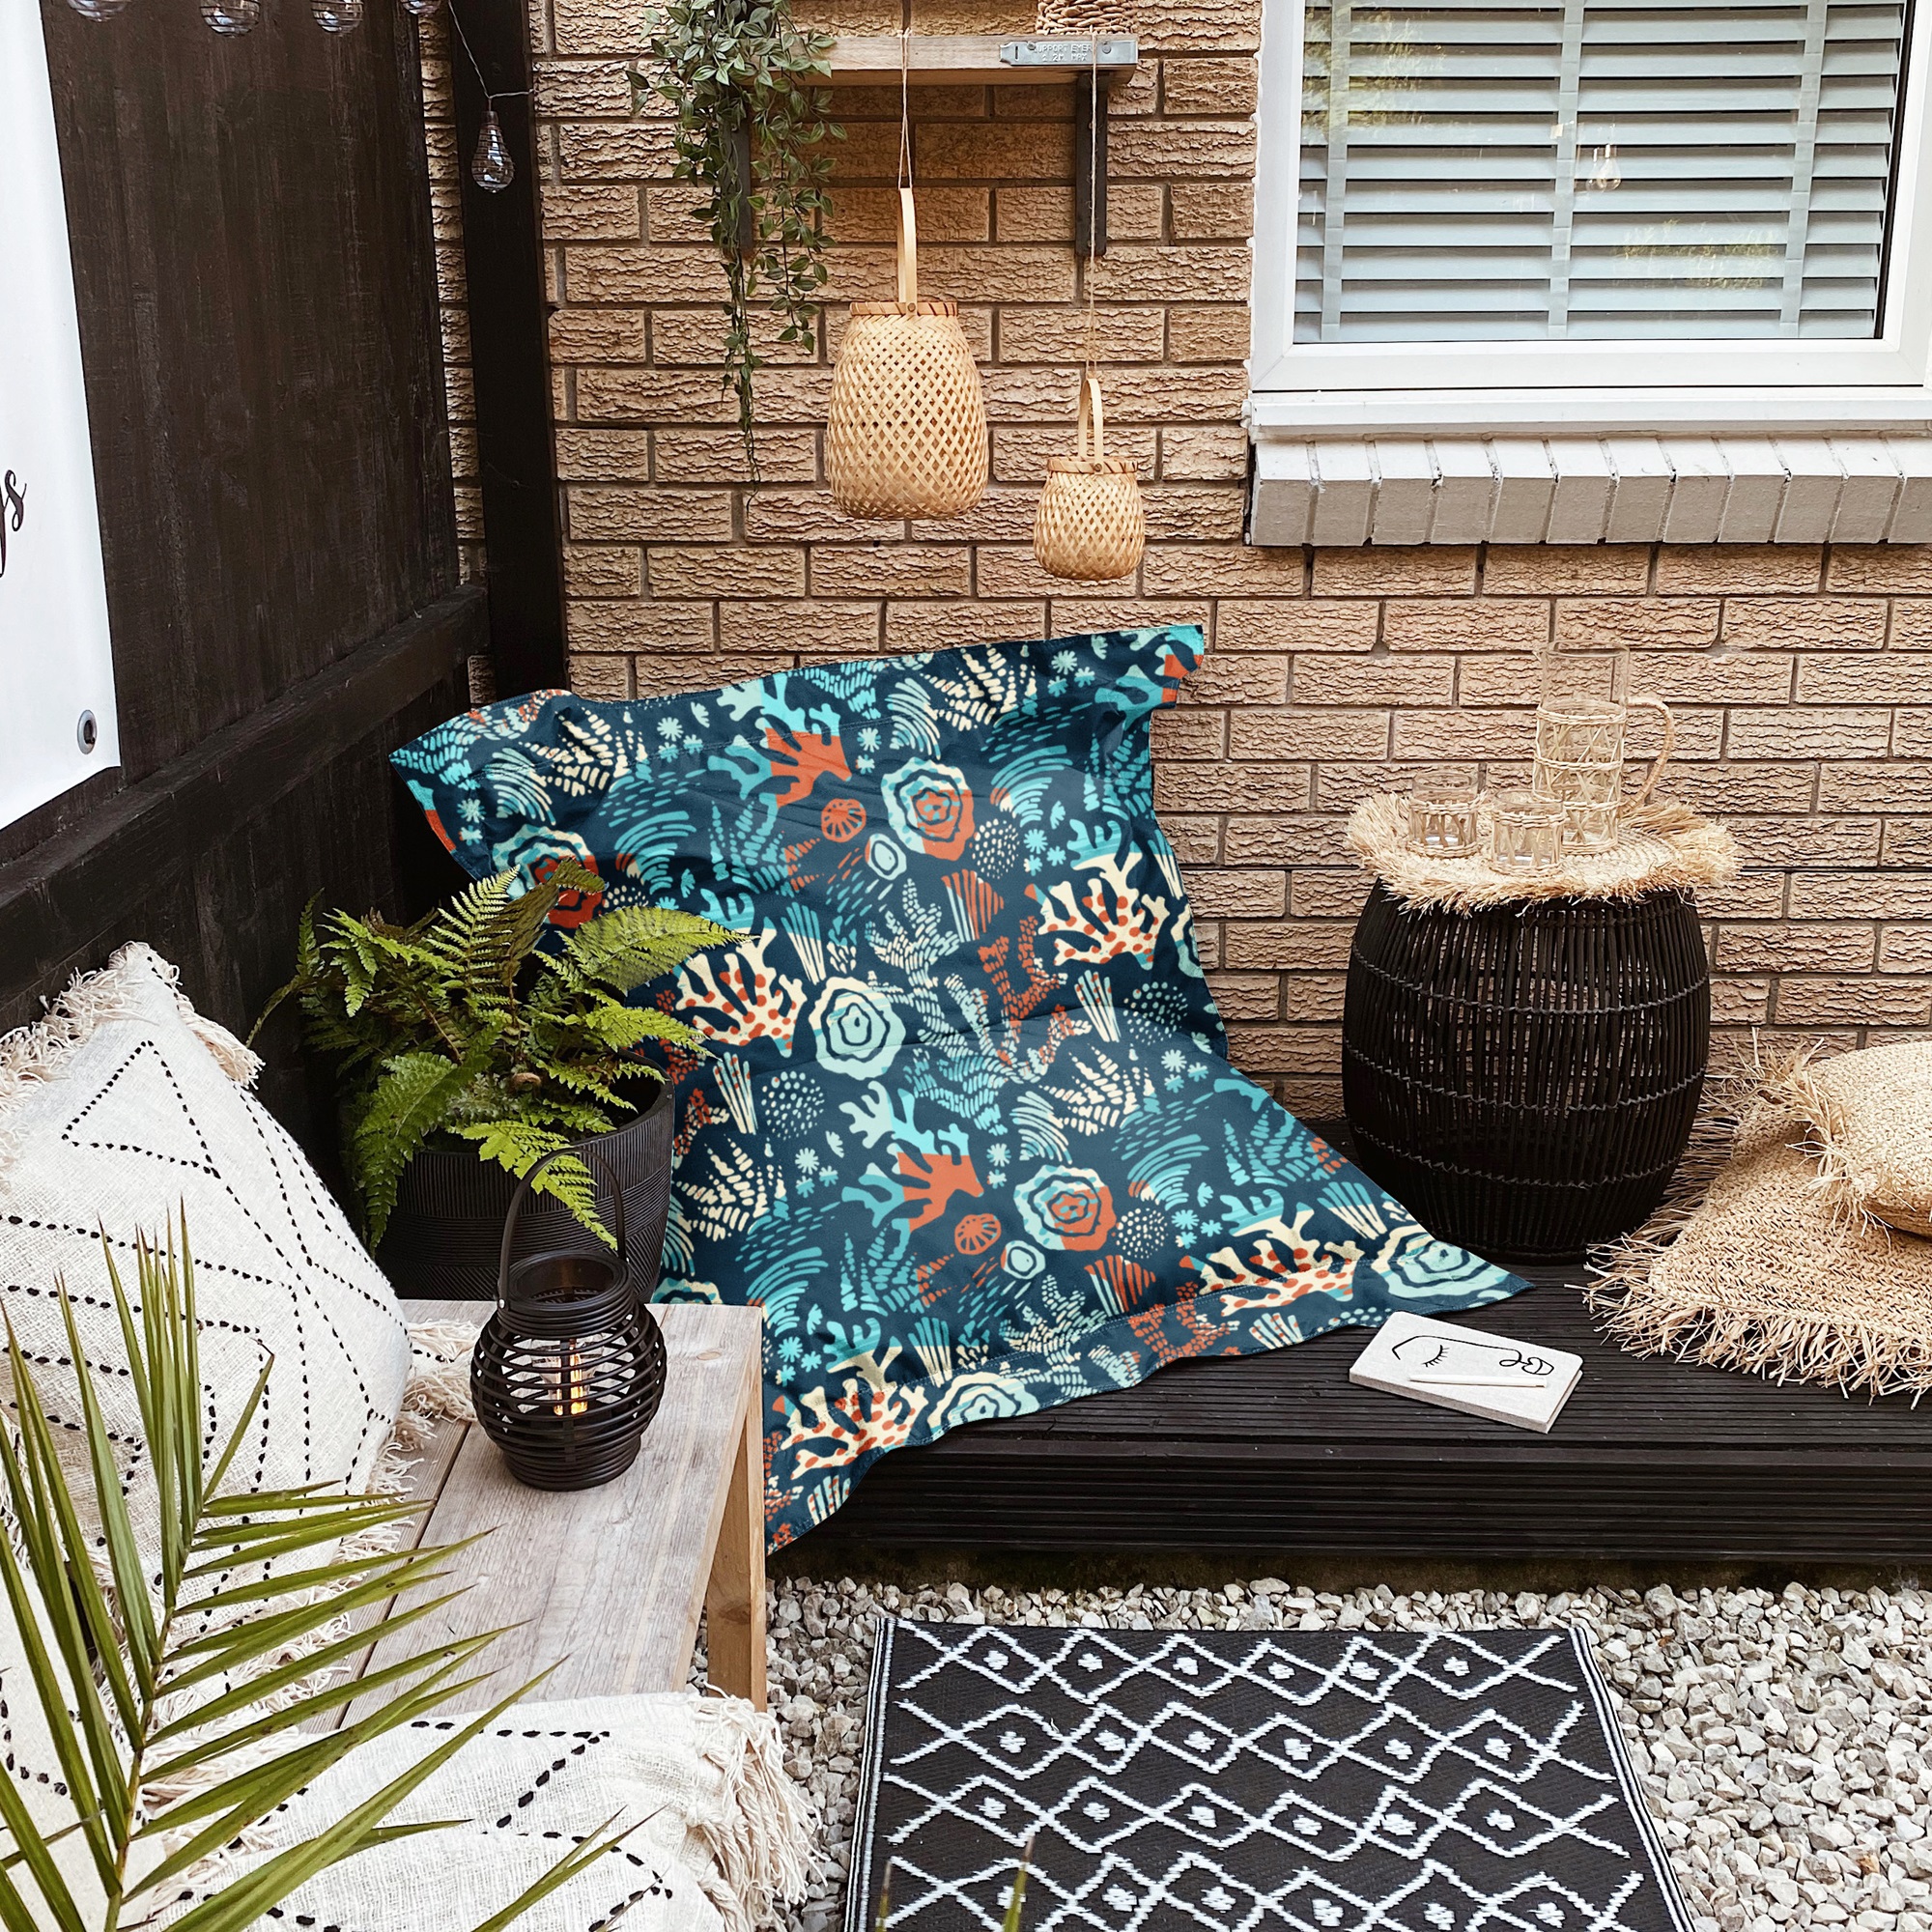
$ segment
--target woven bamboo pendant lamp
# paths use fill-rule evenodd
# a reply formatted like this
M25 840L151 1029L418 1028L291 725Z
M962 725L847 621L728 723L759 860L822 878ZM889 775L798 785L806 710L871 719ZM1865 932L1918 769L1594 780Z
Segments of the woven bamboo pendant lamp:
M837 361L828 421L827 465L833 497L841 511L856 517L930 519L956 516L980 500L988 479L987 427L980 377L952 298L919 297L916 216L912 188L900 186L896 302L855 301Z
M1049 458L1034 528L1034 552L1040 568L1056 578L1092 582L1117 580L1130 575L1139 563L1146 544L1146 522L1134 463L1106 455L1103 401L1096 369L1095 255L1090 251L1086 264L1086 345L1078 406L1077 448L1075 455ZM1091 33L1093 107L1090 113L1089 209L1100 208L1097 128L1099 120L1098 29ZM1097 215L1089 238L1089 251L1099 248Z
M1076 455L1050 458L1034 528L1034 552L1040 568L1058 578L1081 581L1110 581L1130 575L1140 561L1146 544L1146 523L1134 463L1105 455L1103 406L1098 379L1089 372L1082 378Z

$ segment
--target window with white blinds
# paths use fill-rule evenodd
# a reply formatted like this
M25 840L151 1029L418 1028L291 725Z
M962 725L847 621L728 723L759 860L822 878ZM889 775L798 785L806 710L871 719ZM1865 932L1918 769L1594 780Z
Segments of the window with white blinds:
M1458 342L1517 339L1873 338L1879 331L1904 63L1904 8L1884 0L1786 0L1786 4L1661 4L1661 0L1430 0L1400 7L1306 0L1293 332L1296 343Z

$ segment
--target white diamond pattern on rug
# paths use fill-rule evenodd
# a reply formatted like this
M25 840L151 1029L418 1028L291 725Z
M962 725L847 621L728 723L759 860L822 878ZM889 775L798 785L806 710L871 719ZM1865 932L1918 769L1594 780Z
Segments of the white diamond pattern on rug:
M1025 1932L1688 1932L1690 1923L1645 1814L1581 1634L1566 1632L1134 1632L887 1623L880 1626L846 1932L867 1932L887 1861L892 1862L892 1932L998 1932L1018 1847L1036 1833Z

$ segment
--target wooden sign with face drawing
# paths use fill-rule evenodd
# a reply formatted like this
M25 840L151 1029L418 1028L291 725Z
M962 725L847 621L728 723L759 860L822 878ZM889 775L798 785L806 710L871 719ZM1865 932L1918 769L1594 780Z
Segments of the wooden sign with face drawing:
M1581 1357L1539 1345L1527 1345L1483 1330L1398 1312L1390 1317L1350 1369L1351 1382L1519 1427L1548 1434L1581 1375Z

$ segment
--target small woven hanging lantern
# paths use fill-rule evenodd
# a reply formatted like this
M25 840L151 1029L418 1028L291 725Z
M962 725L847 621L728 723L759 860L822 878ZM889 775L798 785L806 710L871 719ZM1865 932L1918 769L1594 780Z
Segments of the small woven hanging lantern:
M1043 570L1058 578L1087 581L1112 581L1132 574L1146 547L1146 523L1135 468L1130 460L1105 456L1104 415L1098 380L1089 373L1081 384L1077 454L1050 458L1034 528L1034 554Z
M840 510L851 516L929 519L955 516L979 501L988 479L987 427L980 378L952 299L918 296L916 219L912 189L900 187L896 302L855 301L836 367L828 420L827 466L833 497Z

